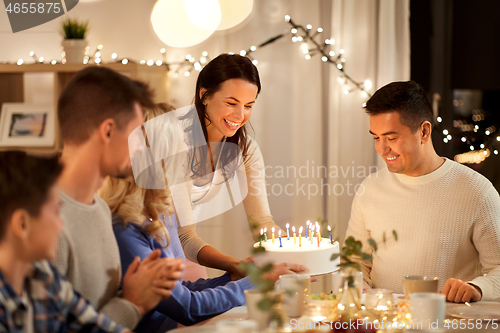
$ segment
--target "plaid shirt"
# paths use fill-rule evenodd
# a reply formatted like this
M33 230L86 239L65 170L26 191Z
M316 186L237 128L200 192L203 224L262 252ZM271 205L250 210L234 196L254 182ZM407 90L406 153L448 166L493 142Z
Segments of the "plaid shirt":
M41 261L33 264L32 274L25 280L25 289L31 302L34 321L33 325L34 331L38 333L53 332L115 332L129 332L125 328L115 323L105 315L97 313L90 303L73 290L71 283L64 278L62 274L58 272L56 268L46 261ZM0 332L24 333L24 318L27 313L27 308L0 271Z

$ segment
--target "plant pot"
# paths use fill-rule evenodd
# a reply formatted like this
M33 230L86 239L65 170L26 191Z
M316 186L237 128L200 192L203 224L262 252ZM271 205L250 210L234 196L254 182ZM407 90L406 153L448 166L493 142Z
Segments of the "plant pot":
M245 294L246 302L249 318L257 322L259 331L274 332L291 332L289 319L285 311L282 307L283 298L286 290L274 290L267 293L263 293L255 289L250 290L245 290ZM259 303L265 299L272 300L274 304L267 310L263 310L259 308Z
M62 46L64 50L65 54L65 58L67 63L83 63L83 59L85 54L85 49L87 45L87 41L84 39L66 39L62 41Z

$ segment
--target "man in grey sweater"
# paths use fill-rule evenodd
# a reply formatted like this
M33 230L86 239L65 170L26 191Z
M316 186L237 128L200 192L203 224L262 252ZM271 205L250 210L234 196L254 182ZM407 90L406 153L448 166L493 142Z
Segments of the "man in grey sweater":
M141 125L143 116L141 106L152 106L151 92L145 84L130 79L109 69L101 67L89 67L76 75L62 92L58 102L58 114L63 145L61 160L65 167L58 183L61 193L62 205L60 213L65 223L59 242L55 265L72 283L75 289L94 304L96 308L123 326L133 329L144 314L155 307L160 300L170 296L176 280L182 278L183 262L172 258L159 259L159 252L153 252L142 264L138 257L129 267L122 280L119 251L112 228L111 213L108 206L96 193L106 176L124 177L131 173L128 145L128 136L133 129ZM155 265L144 265L146 261L155 261ZM121 285L123 292L119 291Z

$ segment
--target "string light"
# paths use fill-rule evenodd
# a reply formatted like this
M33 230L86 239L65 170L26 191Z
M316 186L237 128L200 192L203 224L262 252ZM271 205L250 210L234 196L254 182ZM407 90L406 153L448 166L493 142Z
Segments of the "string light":
M306 60L310 60L315 55L319 54L322 61L333 64L336 68L342 72L344 91L350 92L354 89L360 89L364 97L368 97L372 96L368 92L372 85L370 79L360 83L353 80L350 76L345 73L344 64L347 60L340 56L345 53L344 49L340 49L337 57L335 50L329 50L330 46L335 44L335 40L330 38L324 39L320 42L315 39L317 35L323 33L324 29L320 27L314 30L312 24L307 24L305 27L294 23L289 14L284 16L285 22L291 25L292 42L302 42L302 51ZM155 62L159 66L166 64L170 69L176 68L171 75L176 78L181 70L185 76L189 76L192 70L200 71L206 63L210 61L207 50L202 52L202 56L198 61L189 54L186 57L185 61L171 63L166 61L165 57L166 51L165 47L159 50L163 57L163 61L159 60ZM247 50L240 50L239 55L249 57L253 64L257 65L258 61L251 56L251 53L257 51L257 49L270 44L285 36L285 34L281 34L270 38L266 41L258 45L253 45ZM102 62L101 57L102 44L99 44L94 55L94 61L97 65ZM118 53L112 53L111 58L124 64L128 64L131 60L127 59L118 60ZM155 63L152 59L139 61L141 65L153 66ZM38 63L42 58L37 58L33 50L29 53ZM90 56L88 56L89 46L86 49L86 58L84 58L84 63L88 63ZM21 58L17 63L21 66L24 62ZM62 64L66 63L64 58ZM234 54L232 51L228 54Z

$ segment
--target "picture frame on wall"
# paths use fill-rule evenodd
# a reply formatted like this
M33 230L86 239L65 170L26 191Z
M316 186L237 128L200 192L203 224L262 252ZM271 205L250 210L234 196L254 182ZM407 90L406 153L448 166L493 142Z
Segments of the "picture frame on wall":
M55 143L55 111L54 106L38 105L19 103L3 103L0 117L0 146L7 147L53 147Z

